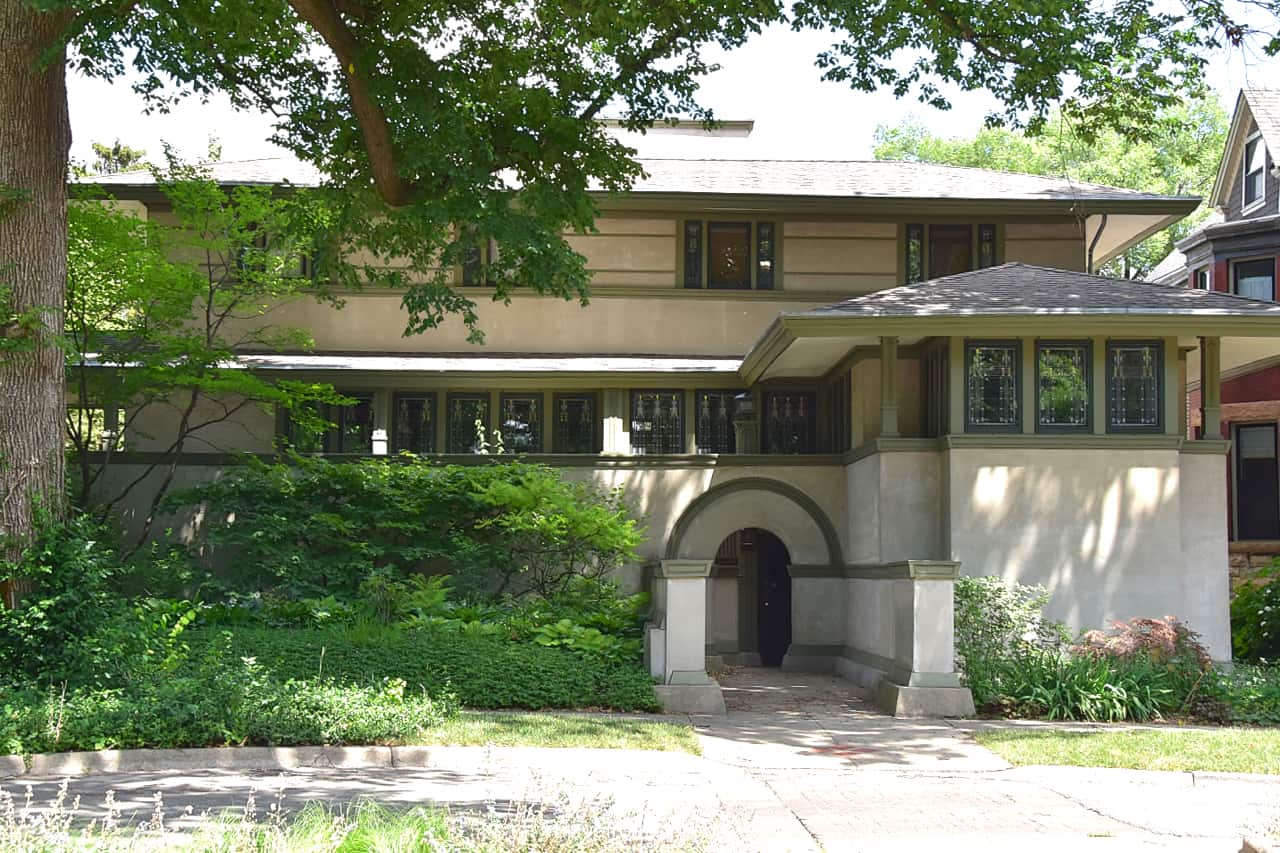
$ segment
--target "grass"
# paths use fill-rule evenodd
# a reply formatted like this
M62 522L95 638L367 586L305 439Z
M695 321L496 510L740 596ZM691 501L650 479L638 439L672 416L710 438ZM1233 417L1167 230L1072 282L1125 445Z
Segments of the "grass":
M1091 731L1038 730L1009 728L972 732L976 740L1014 765L1061 765L1175 771L1202 771L1280 774L1280 729L1223 728L1219 729L1158 729Z
M429 731L418 743L469 746L486 745L503 746L609 748L684 752L696 755L702 754L699 742L691 726L663 721L597 716L536 713L469 712L464 711L448 719L440 726Z

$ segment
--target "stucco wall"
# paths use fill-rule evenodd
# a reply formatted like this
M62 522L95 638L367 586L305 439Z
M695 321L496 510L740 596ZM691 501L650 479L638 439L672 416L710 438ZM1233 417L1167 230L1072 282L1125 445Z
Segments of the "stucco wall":
M827 290L857 295L895 286L898 282L898 227L895 223L829 222L784 222L782 230L783 238L781 258L784 287L793 290Z
M941 454L936 451L874 453L848 465L845 470L846 502L848 507L846 537L848 542L847 561L851 563L878 563L909 559L936 559L944 556L942 523L943 477Z
M953 449L947 459L950 559L959 560L966 575L995 574L1024 583L1045 585L1054 592L1046 613L1077 629L1107 625L1110 621L1141 616L1177 615L1202 634L1215 658L1230 658L1226 602L1225 532L1220 508L1224 502L1220 455L1181 454L1176 450L1140 449Z
M1086 248L1081 225L1074 223L1010 223L1005 226L1004 261L1009 262L1017 261L1023 263L1070 270L1084 271L1086 263Z

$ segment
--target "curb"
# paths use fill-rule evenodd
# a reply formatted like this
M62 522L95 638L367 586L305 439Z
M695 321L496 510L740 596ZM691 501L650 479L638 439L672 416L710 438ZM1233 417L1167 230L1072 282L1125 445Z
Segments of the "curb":
M258 771L304 769L419 768L431 766L431 748L423 746L323 746L319 747L222 747L212 748L109 750L31 755L29 766L22 756L0 756L0 779L24 776L76 776L105 773L223 770L232 771Z
M1127 768L1088 767L1065 765L1023 765L1004 772L1016 777L1027 777L1049 785L1055 782L1122 784L1135 785L1160 785L1191 788L1243 784L1280 786L1280 775L1205 771L1146 770Z

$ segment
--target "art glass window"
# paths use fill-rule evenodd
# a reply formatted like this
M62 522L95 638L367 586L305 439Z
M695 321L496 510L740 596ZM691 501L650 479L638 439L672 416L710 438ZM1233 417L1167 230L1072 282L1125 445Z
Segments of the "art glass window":
M1037 427L1051 431L1087 431L1091 428L1090 413L1090 344L1086 342L1072 343L1042 343L1037 346Z
M556 395L554 402L554 419L553 450L557 453L581 454L598 452L597 431L596 399L594 395L566 395Z
M734 453L736 449L736 435L734 427L735 400L741 391L698 391L695 397L696 437L696 452L706 454Z
M684 448L681 406L683 391L635 391L632 395L632 409L630 439L632 453L640 455L683 453Z
M501 402L501 415L500 428L504 453L539 453L542 449L542 397L539 393L532 395L503 395Z
M489 440L488 432L489 416L489 398L488 394L478 395L450 394L447 403L447 442L446 453L476 453L487 447Z
M965 380L966 384L966 428L981 431L1017 431L1019 427L1020 348L1017 342L983 342L968 344L966 348Z
M396 394L393 400L393 414L392 447L395 452L408 452L418 454L430 454L436 452L435 437L435 394Z
M1113 343L1108 344L1108 428L1117 431L1156 431L1161 427L1160 406L1160 379L1162 367L1161 348L1159 342Z
M709 287L727 289L749 289L751 285L751 224L746 222L713 223L708 224L707 247L707 275Z
M815 452L816 436L816 394L801 392L768 393L765 398L764 429L766 452L776 454L803 454Z

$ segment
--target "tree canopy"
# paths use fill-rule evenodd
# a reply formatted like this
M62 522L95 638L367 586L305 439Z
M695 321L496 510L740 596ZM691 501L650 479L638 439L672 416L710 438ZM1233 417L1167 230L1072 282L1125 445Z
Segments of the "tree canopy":
M1152 139L1135 142L1108 128L1086 137L1060 113L1053 113L1039 134L1034 135L1004 127L980 127L972 137L942 137L931 133L918 119L910 118L895 126L881 125L876 129L874 155L877 159L918 161L1053 176L1168 195L1197 195L1206 199L1212 189L1228 126L1228 117L1215 97L1207 96L1161 110L1156 119L1166 132ZM1204 221L1210 211L1204 203L1194 214L1127 250L1104 271L1112 275L1135 278L1143 277L1171 251L1175 243Z

